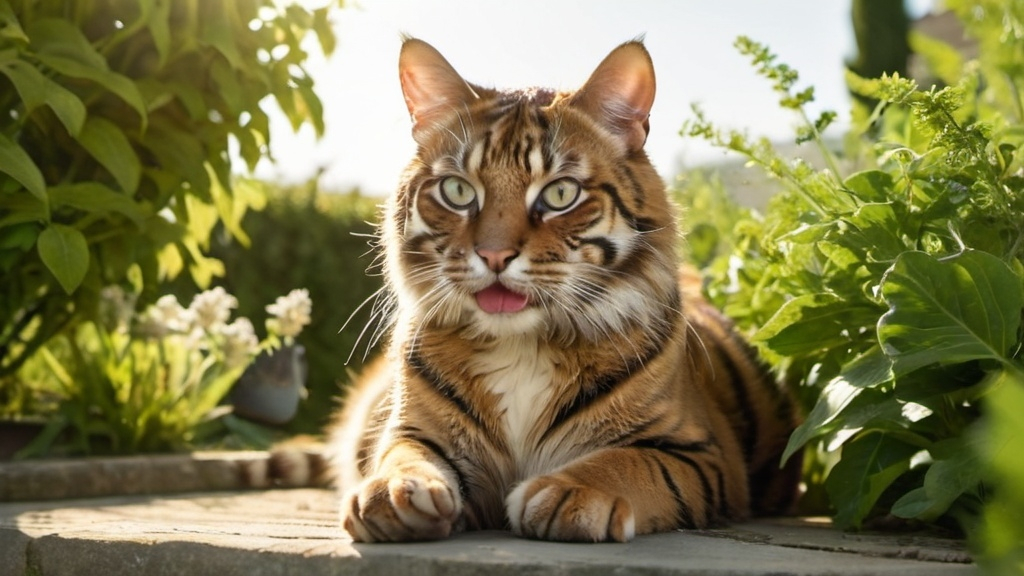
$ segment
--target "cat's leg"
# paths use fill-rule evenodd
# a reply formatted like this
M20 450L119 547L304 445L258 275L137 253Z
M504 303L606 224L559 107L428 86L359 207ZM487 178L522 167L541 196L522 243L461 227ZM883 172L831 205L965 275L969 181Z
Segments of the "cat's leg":
M530 478L515 487L506 498L506 509L512 529L517 535L531 538L565 541L629 541L634 535L686 527L704 527L729 517L743 516L747 505L746 480L742 470L727 470L720 449L711 443L665 444L604 449L584 457L551 473Z
M407 438L398 441L389 449L375 471L341 499L341 525L354 540L361 542L392 542L443 539L461 527L463 505L454 468L428 446Z

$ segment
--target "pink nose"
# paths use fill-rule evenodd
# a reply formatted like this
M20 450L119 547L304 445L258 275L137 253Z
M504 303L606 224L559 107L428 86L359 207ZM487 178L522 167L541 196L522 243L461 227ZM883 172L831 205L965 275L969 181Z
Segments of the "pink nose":
M491 271L498 273L503 272L512 260L513 260L519 255L519 251L511 248L498 249L480 248L476 248L475 252L485 261Z

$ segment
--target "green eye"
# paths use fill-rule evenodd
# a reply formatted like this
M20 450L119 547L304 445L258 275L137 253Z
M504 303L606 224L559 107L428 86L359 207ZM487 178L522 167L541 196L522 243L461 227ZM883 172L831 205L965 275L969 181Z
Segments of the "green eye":
M465 210L476 204L477 196L475 189L468 182L461 178L454 176L445 177L441 182L440 187L441 198L452 208L458 210Z
M540 199L544 207L551 211L559 211L564 210L572 206L577 200L580 194L581 190L579 183L572 179L564 178L555 181L545 186L540 193Z

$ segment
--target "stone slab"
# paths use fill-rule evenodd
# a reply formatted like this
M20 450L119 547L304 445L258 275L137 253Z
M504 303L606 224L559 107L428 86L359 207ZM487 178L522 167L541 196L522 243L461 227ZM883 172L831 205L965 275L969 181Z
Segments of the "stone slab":
M294 489L163 496L131 496L43 502L0 503L0 574L16 576L56 576L90 574L146 576L214 574L218 576L251 575L432 575L631 574L650 575L873 574L913 575L978 574L959 542L930 538L841 534L822 521L802 519L761 520L718 530L677 532L639 537L627 544L560 544L519 539L502 532L467 533L442 542L406 544L352 544L338 528L334 493L326 489Z
M210 451L185 454L178 454L44 460L32 460L0 463L0 501L30 501L124 495L192 492L216 490L234 490L253 487L264 487L270 455L262 451Z

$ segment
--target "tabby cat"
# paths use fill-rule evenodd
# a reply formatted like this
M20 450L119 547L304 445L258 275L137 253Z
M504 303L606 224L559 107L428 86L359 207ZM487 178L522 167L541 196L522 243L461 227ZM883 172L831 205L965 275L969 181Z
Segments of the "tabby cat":
M439 539L461 530L508 528L519 536L562 541L627 541L637 534L711 525L788 508L795 493L799 458L780 471L778 458L794 425L793 407L734 334L728 322L699 297L700 280L679 268L675 214L662 183L643 150L656 86L652 62L641 41L626 42L610 53L578 91L563 93L545 89L502 91L467 84L436 49L418 39L405 39L399 61L400 80L418 149L395 194L387 201L380 230L392 323L386 355L368 369L329 435L342 496L341 523L354 540L367 542Z

